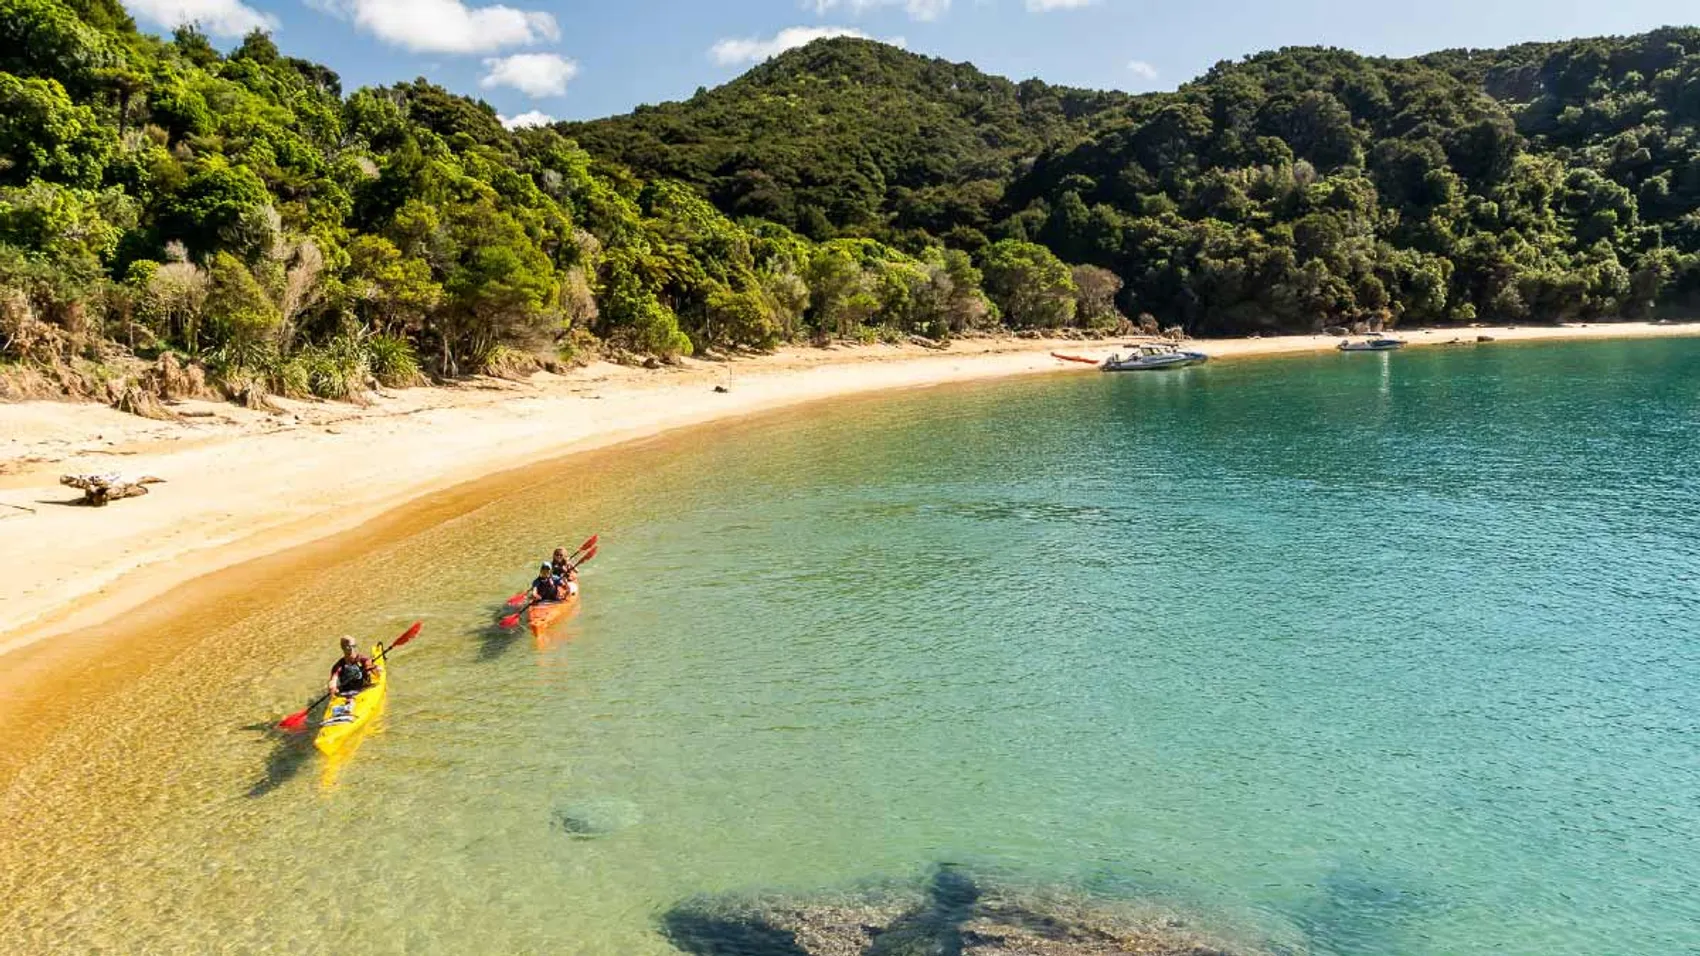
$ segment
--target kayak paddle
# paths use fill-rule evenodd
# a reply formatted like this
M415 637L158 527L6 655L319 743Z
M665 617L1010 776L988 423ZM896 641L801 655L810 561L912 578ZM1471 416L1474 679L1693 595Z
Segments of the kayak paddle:
M304 709L286 717L277 725L279 729L289 733L299 732L305 728L311 710L330 698L331 694L326 693ZM415 622L410 628L378 655L378 660L382 661L388 653L405 645L417 637L422 628L422 622Z
M517 625L521 617L532 607L543 602L534 600L527 603L516 612L501 619L498 626L503 629L511 628ZM593 544L581 559L576 562L569 564L569 570L574 569L590 561L596 556L599 546Z
M599 541L599 533L588 539L575 550L569 560L569 565L576 566L589 558L578 560L580 554L595 548ZM518 607L525 603L526 592L521 592L508 599L506 605L510 607Z

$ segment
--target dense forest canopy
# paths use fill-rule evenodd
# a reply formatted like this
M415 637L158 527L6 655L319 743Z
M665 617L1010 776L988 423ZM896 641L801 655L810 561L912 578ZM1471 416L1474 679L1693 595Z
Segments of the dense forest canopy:
M835 38L785 53L721 88L610 120L509 132L489 106L421 81L347 92L331 69L287 56L262 32L225 54L190 27L165 40L139 32L116 0L0 0L0 370L30 368L71 385L140 357L203 370L227 393L262 402L266 394L350 396L371 382L524 368L597 348L664 356L821 338L947 337L977 328L1124 327L1128 315L1205 334L1373 323L1638 317L1700 305L1700 30L1387 60L1322 49L1289 49L1220 65L1173 93L1133 96L1012 82L868 41Z
M1223 63L1175 92L1132 97L989 79L971 69L855 40L827 41L776 59L729 85L689 100L564 129L592 151L654 176L686 180L728 213L764 215L814 238L866 235L908 250L941 242L982 259L993 242L1034 241L1067 261L1107 269L1123 283L1117 305L1209 334L1262 329L1306 330L1363 318L1416 322L1637 317L1700 306L1700 30L1671 28L1640 36L1445 52L1410 60L1371 58L1336 49L1292 48Z

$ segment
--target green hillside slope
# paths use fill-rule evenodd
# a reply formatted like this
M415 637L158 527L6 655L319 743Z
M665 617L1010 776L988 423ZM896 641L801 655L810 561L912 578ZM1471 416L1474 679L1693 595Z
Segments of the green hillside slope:
M0 0L0 395L44 379L70 390L172 389L135 371L144 362L199 366L224 393L259 402L266 394L351 396L375 382L518 368L602 348L668 356L706 348L763 348L803 338L943 337L985 326L1116 328L1133 315L1207 334L1344 324L1633 317L1691 310L1700 298L1700 30L1672 29L1641 36L1382 60L1331 49L1290 49L1223 64L1173 93L1135 96L1012 82L868 41L837 38L785 53L715 91L606 120L510 133L489 106L420 81L346 93L330 69L285 55L262 33L223 55L192 29L165 40L140 33L114 0Z

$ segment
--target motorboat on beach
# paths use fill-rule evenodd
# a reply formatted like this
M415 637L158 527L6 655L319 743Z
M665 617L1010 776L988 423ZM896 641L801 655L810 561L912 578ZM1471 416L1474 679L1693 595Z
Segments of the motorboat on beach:
M1130 347L1135 350L1124 358L1121 354L1113 355L1100 366L1104 372L1120 372L1180 368L1202 364L1209 360L1204 353L1180 350L1173 345L1159 344L1145 344Z
M1406 343L1401 340L1384 337L1378 337L1358 342L1346 341L1339 344L1339 350L1343 352L1383 352L1396 350L1403 347Z

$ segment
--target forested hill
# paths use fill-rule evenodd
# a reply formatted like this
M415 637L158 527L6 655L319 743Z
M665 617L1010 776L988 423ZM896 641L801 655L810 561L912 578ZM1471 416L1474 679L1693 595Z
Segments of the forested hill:
M594 154L614 158L645 175L682 179L701 185L724 212L775 220L820 240L843 228L878 231L892 220L935 230L950 220L976 221L997 202L1026 159L1083 134L1092 118L1131 101L1130 95L1054 87L1033 79L1019 84L980 72L972 66L919 56L874 41L825 40L782 54L728 84L698 94L688 102L640 108L631 116L561 127ZM925 212L942 203L955 215Z
M995 81L972 70L845 38L787 53L719 91L568 130L596 154L691 183L728 213L756 210L819 238L835 234L870 235L905 246L937 241L978 254L989 241L1037 240L1068 261L1106 266L1125 282L1120 304L1208 334L1265 327L1300 328L1377 313L1408 322L1631 316L1700 307L1700 140L1700 30L1674 27L1640 36L1525 45L1501 51L1450 51L1410 60L1371 58L1333 49L1293 48L1220 65L1173 93L1125 97ZM944 157L926 181L913 175L935 129Z
M117 395L129 407L201 384L259 404L270 394L351 397L377 381L514 369L599 350L668 356L704 349L763 348L800 339L946 337L973 329L1178 324L1200 334L1375 322L1544 321L1690 310L1700 298L1700 30L1382 61L1333 50L1292 49L1223 64L1174 93L1135 96L1012 82L863 40L827 40L781 55L722 88L605 121L509 132L489 106L421 80L348 93L332 69L286 55L262 32L224 53L191 28L164 39L139 32L116 0L0 0L0 397L45 386Z

